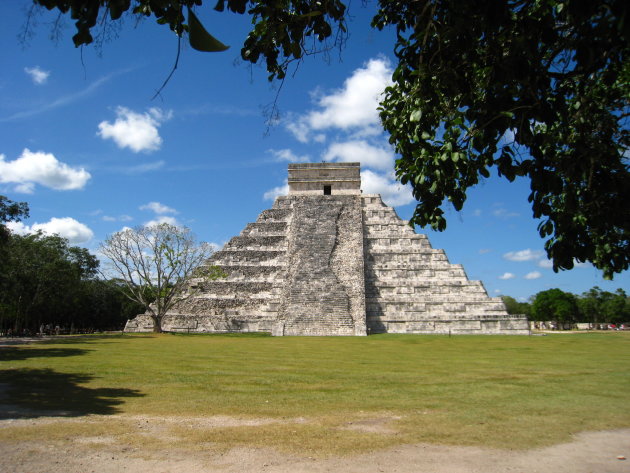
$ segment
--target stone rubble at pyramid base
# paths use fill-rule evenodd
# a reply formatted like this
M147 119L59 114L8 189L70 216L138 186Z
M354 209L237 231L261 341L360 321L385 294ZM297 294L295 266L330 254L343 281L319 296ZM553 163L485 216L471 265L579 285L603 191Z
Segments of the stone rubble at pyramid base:
M324 325L318 330L308 331L292 334L285 331L284 323L272 320L268 317L260 316L241 316L237 317L223 316L168 314L163 321L162 328L164 332L185 333L251 333L260 332L278 336L298 335L303 336L347 336L362 335L349 330L345 333L341 333L336 326L333 331ZM368 325L366 334L388 333L405 334L423 334L460 335L464 334L479 335L529 335L527 322L523 323L523 316L508 316L491 319L462 319L458 320L441 318L434 321L429 320L398 322L374 323ZM153 321L148 315L142 314L129 321L125 329L126 332L153 332Z

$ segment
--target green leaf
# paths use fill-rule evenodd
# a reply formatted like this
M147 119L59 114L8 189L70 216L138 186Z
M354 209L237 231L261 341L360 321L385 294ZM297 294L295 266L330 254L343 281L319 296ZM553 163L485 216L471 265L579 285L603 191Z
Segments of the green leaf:
M420 110L416 110L410 114L410 121L413 122L419 122L422 117L422 111Z
M227 50L230 46L225 45L208 33L201 23L194 14L190 8L188 10L189 34L189 41L192 48L204 52L219 52Z

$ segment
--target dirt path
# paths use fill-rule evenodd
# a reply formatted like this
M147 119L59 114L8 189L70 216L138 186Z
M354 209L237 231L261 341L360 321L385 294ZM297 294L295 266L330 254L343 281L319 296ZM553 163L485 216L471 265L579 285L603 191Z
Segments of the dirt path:
M622 460L617 457L630 457L630 429L616 431L582 433L569 443L528 451L510 451L472 447L443 446L423 444L405 445L361 455L321 459L283 454L276 451L239 447L220 454L215 451L165 449L161 451L143 451L119 443L112 437L85 437L47 443L29 441L0 443L0 471L19 473L119 473L262 472L286 473L309 472L348 472L375 473L379 472L418 473L547 473L630 473L630 460ZM0 427L52 424L62 429L66 419L52 418L0 420ZM240 421L226 417L205 418L205 425L227 426ZM189 422L190 419L170 417L163 422Z

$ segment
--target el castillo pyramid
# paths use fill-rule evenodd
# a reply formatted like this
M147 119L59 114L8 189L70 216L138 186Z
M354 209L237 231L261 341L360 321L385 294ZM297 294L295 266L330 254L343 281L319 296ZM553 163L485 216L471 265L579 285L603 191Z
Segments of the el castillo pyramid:
M276 336L289 335L343 336L382 333L528 334L526 317L508 315L501 298L489 298L481 282L469 280L462 266L449 263L444 251L432 248L426 235L418 234L375 194L361 194L359 163L309 163L288 165L289 194L276 199L271 209L265 210L237 236L233 238L206 263L220 266L228 276L217 281L190 280L190 288L195 295L176 305L163 320L162 330L177 332L269 332ZM125 330L132 332L151 331L153 324L148 315L142 314L128 322Z

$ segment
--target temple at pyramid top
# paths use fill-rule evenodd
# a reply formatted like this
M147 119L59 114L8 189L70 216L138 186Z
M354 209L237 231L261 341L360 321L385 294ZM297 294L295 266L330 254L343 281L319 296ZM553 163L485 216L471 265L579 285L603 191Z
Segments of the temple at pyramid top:
M227 277L214 281L207 281L200 277L191 278L179 301L166 315L162 324L162 330L177 332L267 332L273 335L362 336L374 333L485 334L528 334L528 323L526 317L508 315L501 299L489 297L481 281L469 280L462 265L450 263L444 251L432 247L426 235L419 234L376 194L361 193L360 163L305 163L288 165L289 194L276 198L272 208L265 210L204 264L222 267ZM126 331L151 331L153 324L148 314L142 314L127 323Z
M311 163L289 164L288 173L289 195L354 195L361 194L360 163Z

